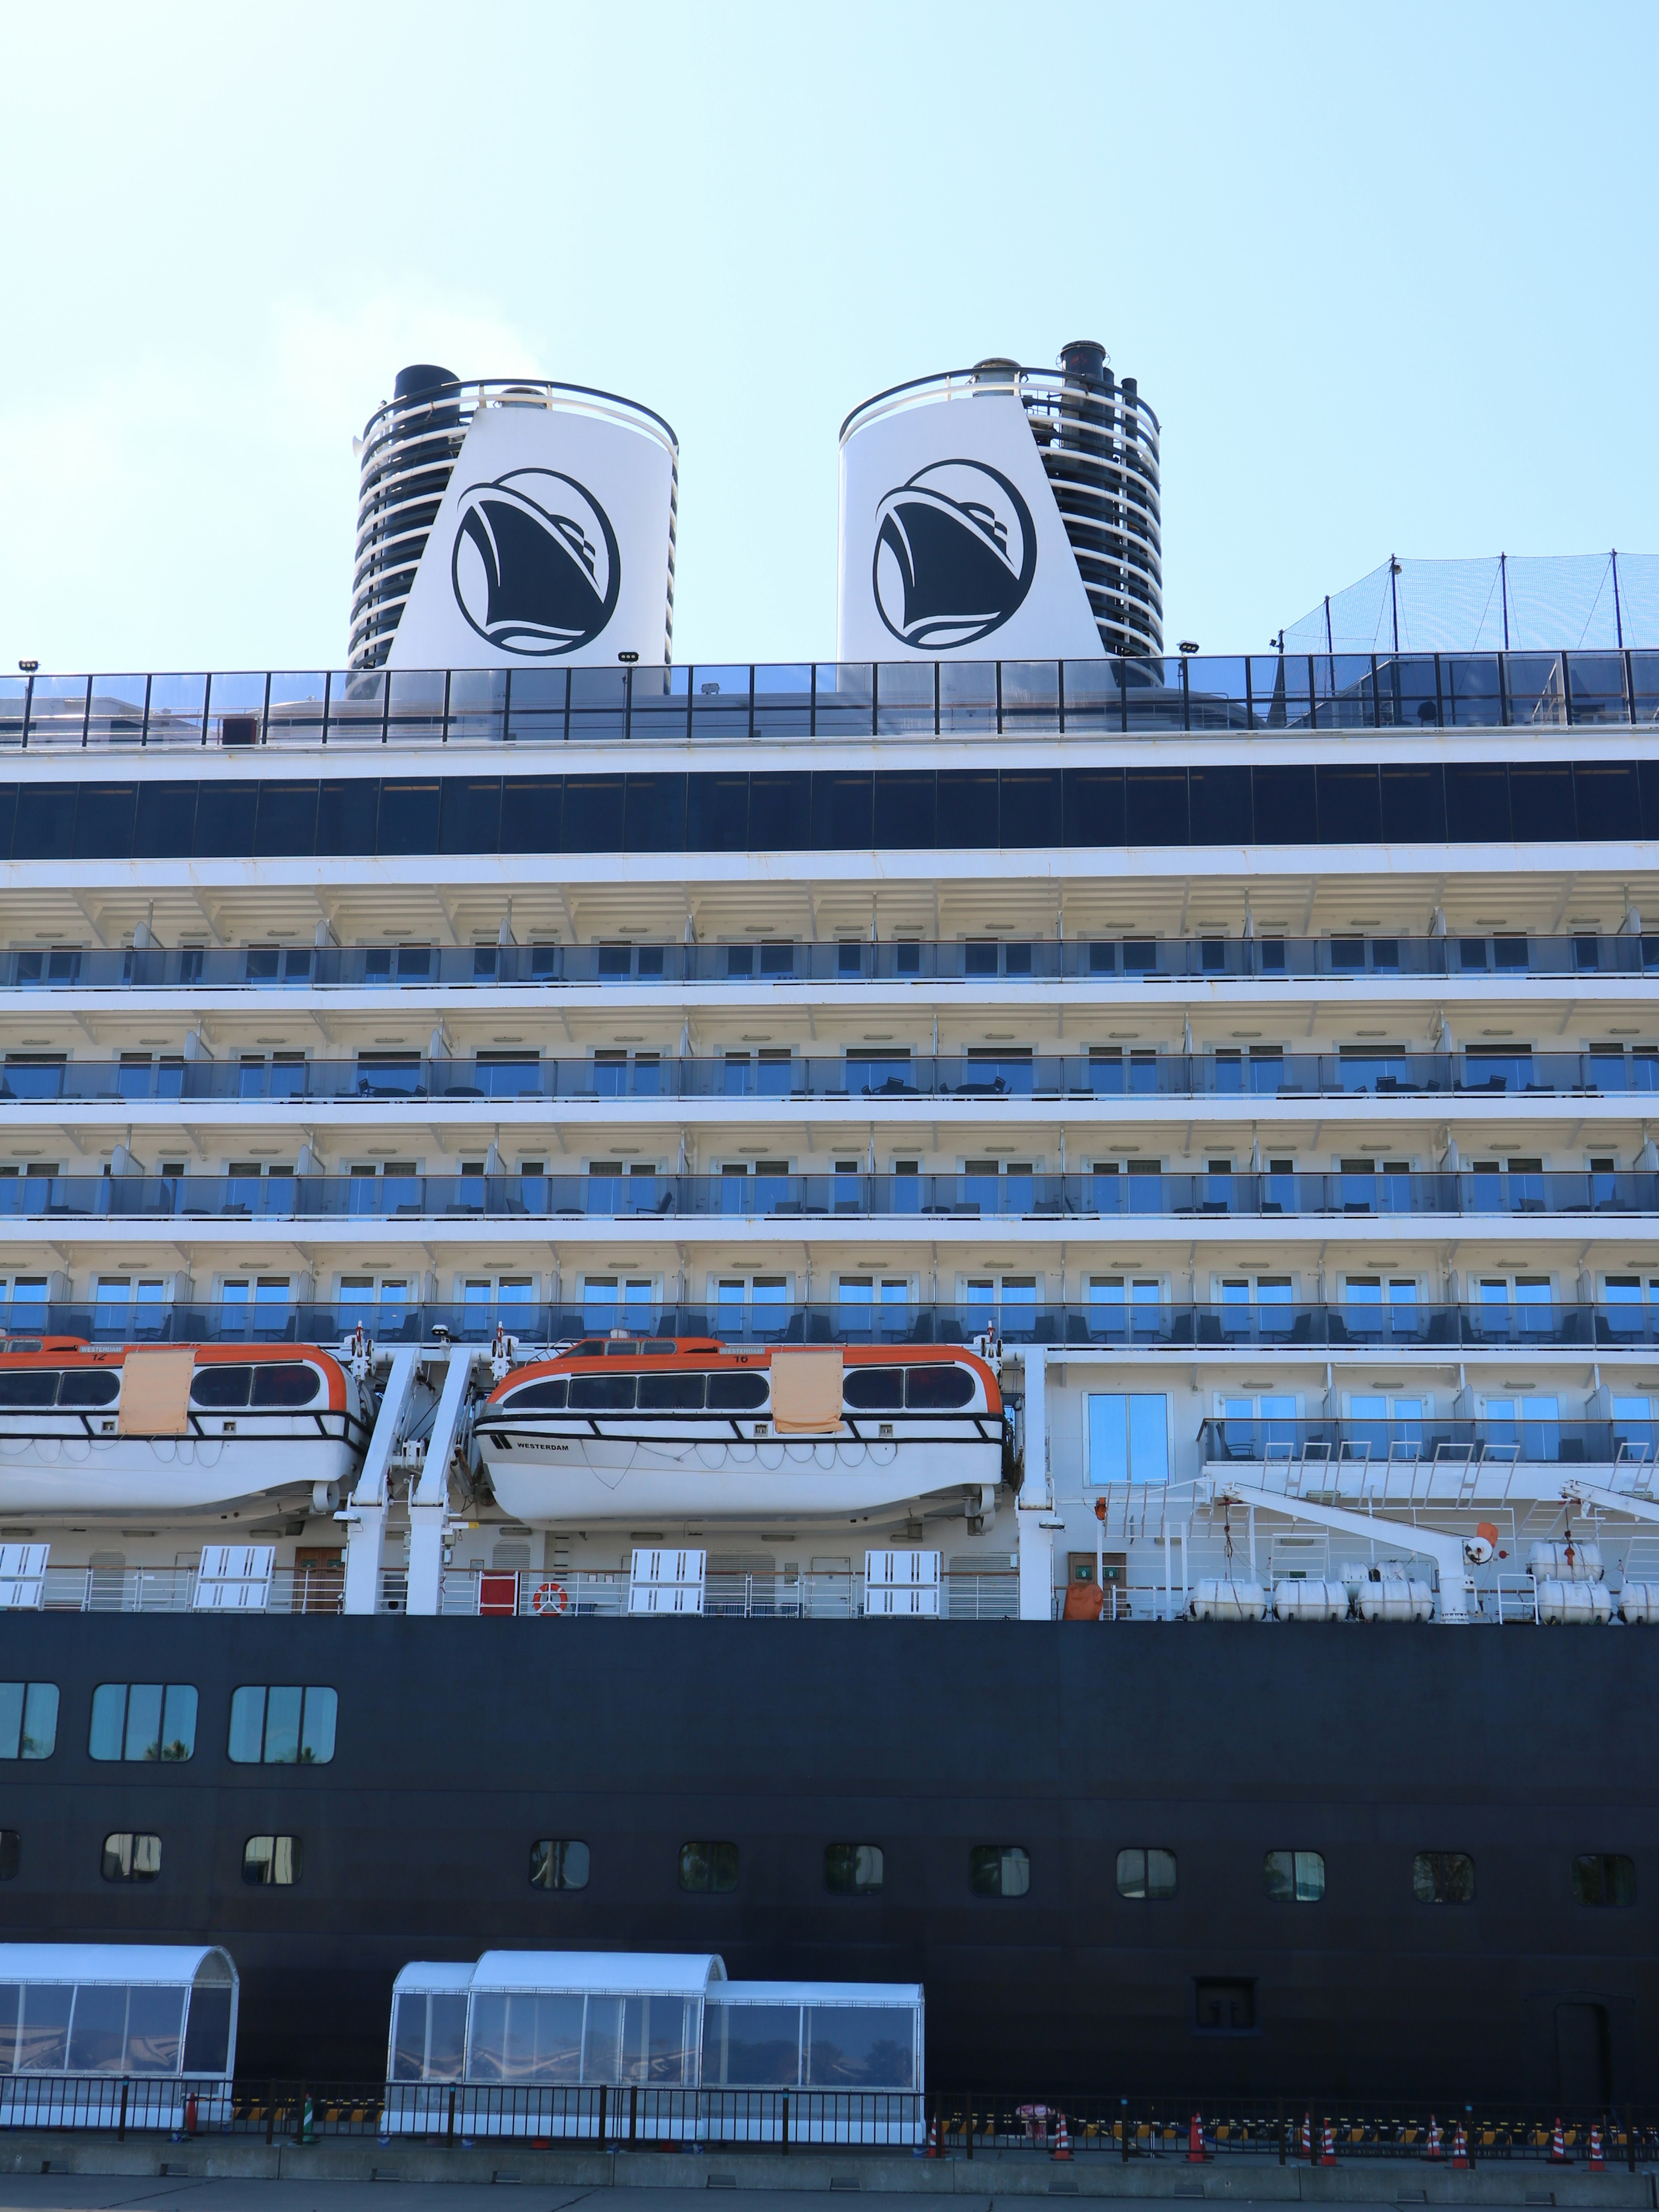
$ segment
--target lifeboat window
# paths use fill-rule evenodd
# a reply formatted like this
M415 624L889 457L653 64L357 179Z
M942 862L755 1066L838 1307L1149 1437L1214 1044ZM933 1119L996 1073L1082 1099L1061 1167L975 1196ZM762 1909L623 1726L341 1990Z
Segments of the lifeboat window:
M975 1394L975 1380L970 1371L954 1365L930 1365L908 1369L906 1376L906 1403L909 1409L934 1411L957 1408L969 1405Z
M58 1395L58 1406L67 1407L101 1407L114 1404L119 1391L119 1376L114 1370L65 1370L61 1376Z
M739 1852L737 1844L724 1840L683 1843L679 1856L679 1887L687 1892L724 1893L737 1890Z
M1474 1900L1474 1863L1469 1855L1454 1851L1432 1851L1416 1854L1413 1861L1413 1893L1418 1901L1433 1904L1469 1904Z
M632 1374L576 1376L570 1378L569 1401L572 1409L612 1412L630 1410L635 1406L635 1383Z
M198 1369L192 1379L190 1401L197 1407L215 1410L228 1410L247 1407L252 1371L247 1365L218 1364Z
M730 1411L755 1410L766 1405L769 1384L765 1376L758 1373L718 1372L708 1375L707 1401L709 1410Z
M1116 1861L1116 1886L1119 1896L1130 1900L1166 1900L1176 1896L1177 1885L1177 1864L1175 1854L1164 1849L1138 1847L1119 1850Z
M33 1407L51 1406L54 1402L59 1377L56 1370L12 1370L0 1373L0 1407Z
M1572 1863L1572 1889L1576 1904L1594 1906L1633 1906L1636 1901L1635 1868L1632 1857L1618 1854L1595 1854L1576 1856Z
M824 1886L830 1893L839 1895L864 1895L879 1891L884 1885L884 1861L882 1848L872 1844L831 1843L824 1848Z
M244 1846L243 1881L252 1886L292 1886L300 1880L302 1857L301 1838L289 1835L259 1835L248 1838Z
M969 1857L970 1887L975 1896L1010 1899L1027 1895L1030 1886L1030 1857L1024 1847L1006 1845L980 1845L971 1848Z
M641 1410L665 1411L701 1410L704 1404L705 1376L700 1373L659 1373L641 1376L638 1403Z
M511 1411L562 1410L566 1407L568 1381L567 1377L556 1377L529 1384L514 1392L506 1402Z
M147 1881L157 1879L161 1869L161 1847L160 1836L151 1833L115 1832L105 1837L102 1853L102 1875L106 1881Z
M606 1348L604 1340L591 1339L580 1341L572 1346L567 1356L574 1358L603 1357Z
M319 1395L323 1379L318 1371L305 1362L289 1361L262 1366L253 1371L252 1401L255 1407L297 1408L312 1403Z
M0 1828L0 1881L15 1879L21 1863L21 1837L19 1832Z
M51 1757L54 1750L58 1708L58 1689L55 1684L44 1682L0 1682L0 1759L41 1760Z
M94 1692L88 1753L94 1760L179 1764L193 1757L198 1693L191 1685L104 1683Z
M885 1410L900 1408L903 1401L903 1370L898 1368L855 1367L848 1370L843 1377L843 1400L847 1407L854 1410Z
M580 1890L586 1887L590 1877L590 1852L586 1842L578 1839L540 1839L532 1844L528 1878L532 1886L550 1890Z

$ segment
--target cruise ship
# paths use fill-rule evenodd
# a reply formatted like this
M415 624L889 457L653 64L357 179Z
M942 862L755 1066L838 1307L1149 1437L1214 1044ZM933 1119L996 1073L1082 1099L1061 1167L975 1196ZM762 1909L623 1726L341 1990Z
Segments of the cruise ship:
M1659 651L1210 654L1164 649L1157 416L1092 344L1044 371L997 360L881 393L843 424L838 659L811 665L672 661L678 443L661 415L606 392L411 368L365 428L348 665L332 670L0 678L0 1921L34 1940L221 1946L240 1975L240 2054L255 2073L374 2079L400 1970L503 1948L720 1954L731 1974L925 1986L929 2081L966 2088L1622 2100L1659 2059L1652 1717L1659 1671Z

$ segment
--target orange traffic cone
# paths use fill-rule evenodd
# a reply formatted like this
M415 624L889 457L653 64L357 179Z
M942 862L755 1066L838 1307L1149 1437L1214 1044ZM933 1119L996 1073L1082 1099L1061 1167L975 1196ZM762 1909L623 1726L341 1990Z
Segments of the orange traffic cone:
M1300 2154L1303 2159L1311 2164L1313 2157L1311 2137L1310 2114L1305 2111L1301 2130L1300 2144Z
M1320 2163L1324 2166L1334 2166L1337 2162L1334 2150L1334 2136L1330 2122L1327 2118L1322 2124L1322 2146Z
M1429 2124L1425 2156L1427 2160L1438 2160L1443 2157L1442 2136L1436 2117L1431 2113Z
M1591 2171L1606 2171L1601 2134L1599 2124L1593 2124L1590 2130L1589 2165Z
M941 2154L939 2148L938 2119L936 2115L929 2121L926 2155L929 2160L938 2160Z
M1065 2113L1062 2109L1056 2114L1056 2131L1051 2157L1054 2160L1071 2162L1073 2156L1069 2144L1069 2139Z
M1455 2126L1451 2164L1455 2169L1468 2170L1468 2165L1467 2136L1464 2124L1461 2122Z
M1189 2144L1188 2156L1188 2163L1200 2163L1205 2161L1206 2154L1204 2148L1202 2126L1200 2114L1195 2111L1192 2113L1189 2126Z
M1568 2163L1562 2122L1558 2115L1553 2133L1550 2163Z

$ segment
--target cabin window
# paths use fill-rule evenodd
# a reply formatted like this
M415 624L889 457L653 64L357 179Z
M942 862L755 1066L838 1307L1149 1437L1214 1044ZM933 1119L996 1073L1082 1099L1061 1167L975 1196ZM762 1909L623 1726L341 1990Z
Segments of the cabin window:
M880 1847L871 1844L831 1843L824 1848L824 1884L827 1890L836 1895L865 1895L881 1891L884 1882L884 1857Z
M122 1832L107 1834L103 1842L101 1869L106 1881L147 1881L157 1879L161 1869L161 1840L156 1834Z
M191 1685L104 1684L98 1686L94 1693L88 1754L94 1760L178 1763L193 1757L198 1693Z
M739 1411L760 1409L767 1403L769 1381L763 1373L713 1372L708 1377L707 1405L710 1411Z
M505 1402L504 1409L511 1412L564 1410L567 1405L568 1378L561 1376L529 1384L514 1392Z
M1633 1858L1622 1854L1590 1854L1576 1856L1572 1863L1572 1885L1574 1901L1581 1905L1622 1907L1633 1906L1636 1901L1635 1867Z
M731 1842L710 1841L683 1843L679 1855L679 1887L685 1892L722 1893L734 1892L738 1885L738 1847Z
M1030 1868L1028 1851L1023 1847L1010 1845L979 1845L969 1850L970 1888L975 1896L1009 1899L1024 1896L1029 1893Z
M198 1369L193 1376L190 1395L191 1405L198 1408L215 1411L240 1409L247 1407L253 1370L249 1365L222 1364Z
M327 1764L334 1756L337 1698L332 1687L312 1686L243 1686L234 1691L231 1705L228 1756L234 1763Z
M1325 1863L1322 1854L1314 1851L1271 1850L1266 1854L1264 1870L1267 1895L1275 1902L1316 1902L1322 1900L1325 1893Z
M1087 1396L1087 1483L1098 1488L1115 1484L1159 1484L1168 1482L1170 1472L1168 1401L1165 1395L1100 1393Z
M580 1375L570 1377L569 1404L572 1410L615 1413L633 1410L635 1399L635 1378L630 1374L610 1373L597 1375Z
M1475 1881L1474 1863L1471 1856L1462 1852L1434 1851L1419 1853L1414 1856L1413 1875L1413 1893L1418 1901L1436 1905L1462 1905L1474 1902Z
M322 1377L316 1370L302 1361L287 1361L260 1366L253 1370L252 1401L254 1407L295 1409L312 1404L322 1392Z
M641 1375L639 1379L638 1404L641 1411L699 1411L704 1407L705 1376L700 1373L658 1373Z
M854 1367L846 1370L843 1380L843 1401L848 1408L858 1411L878 1411L899 1409L903 1401L904 1370L896 1367Z
M529 1880L532 1886L548 1890L580 1890L587 1887L590 1874L590 1852L586 1842L577 1839L541 1839L532 1844L530 1858Z
M975 1379L969 1371L956 1365L914 1366L906 1372L906 1404L910 1410L937 1411L965 1407L974 1396Z
M301 1879L302 1855L301 1838L290 1835L258 1835L248 1838L245 1845L242 1871L243 1881L252 1886L293 1886Z
M55 1683L0 1683L0 1759L38 1760L51 1758L55 1748L59 1692Z
M1169 1850L1153 1847L1135 1847L1119 1850L1116 1861L1116 1886L1119 1895L1128 1900L1168 1900L1176 1895L1177 1868L1176 1855Z

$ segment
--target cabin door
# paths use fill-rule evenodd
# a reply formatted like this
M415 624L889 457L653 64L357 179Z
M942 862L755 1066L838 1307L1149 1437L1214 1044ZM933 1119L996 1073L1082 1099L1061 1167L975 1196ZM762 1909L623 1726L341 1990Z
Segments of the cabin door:
M336 1613L342 1601L343 1588L343 1550L342 1547L297 1546L295 1554L295 1610Z
M1611 2062L1609 2015L1606 2007L1587 2002L1558 2004L1555 2014L1560 2100L1564 2106L1582 2113L1605 2108L1611 2098Z

